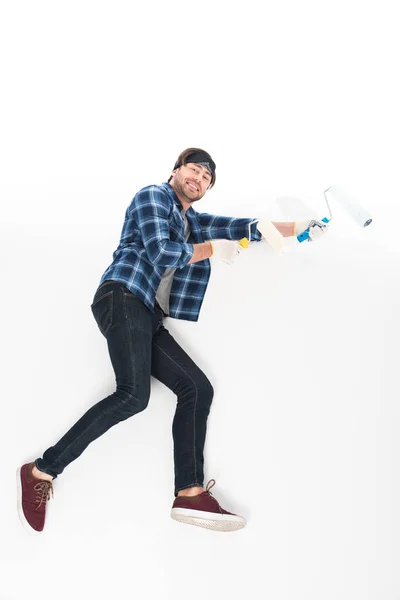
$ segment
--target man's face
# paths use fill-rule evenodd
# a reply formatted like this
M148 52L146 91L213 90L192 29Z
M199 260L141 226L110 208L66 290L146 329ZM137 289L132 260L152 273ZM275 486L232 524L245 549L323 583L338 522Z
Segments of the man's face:
M187 202L192 203L201 199L206 192L211 182L211 175L205 167L196 163L189 163L183 165L174 171L170 184L180 198L181 197Z

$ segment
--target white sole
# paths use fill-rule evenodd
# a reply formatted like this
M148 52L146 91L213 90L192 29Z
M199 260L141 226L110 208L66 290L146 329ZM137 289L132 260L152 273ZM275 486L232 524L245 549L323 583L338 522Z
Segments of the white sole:
M40 535L42 532L34 530L27 520L24 514L22 506L22 494L21 471L21 466L17 471L17 503L18 515L23 526L25 530L29 532L32 535Z
M244 518L232 515L226 515L182 508L173 508L171 511L171 518L182 523L193 525L216 531L233 531L241 529L246 526L246 522Z

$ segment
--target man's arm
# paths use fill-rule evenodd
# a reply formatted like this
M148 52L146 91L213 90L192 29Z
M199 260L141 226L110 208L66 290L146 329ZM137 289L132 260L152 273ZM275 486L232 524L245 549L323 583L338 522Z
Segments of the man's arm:
M195 263L206 259L212 257L212 246L210 242L204 242L206 243L195 244L193 245L194 251L193 255L191 259L188 264ZM290 237L295 235L296 227L296 222L273 222L273 224L283 237ZM263 235L261 239L265 239Z
M212 253L212 247L209 241L204 243L193 244L194 251L193 255L188 264L195 263L206 259L211 257Z
M295 228L296 224L293 222L272 222L276 229L280 232L283 237L289 237L294 236L295 232Z
M197 219L201 227L203 239L208 240L214 240L221 239L238 241L245 237L251 241L260 241L262 237L261 233L257 230L256 223L258 219L229 217L227 216L215 215L207 213L196 213Z

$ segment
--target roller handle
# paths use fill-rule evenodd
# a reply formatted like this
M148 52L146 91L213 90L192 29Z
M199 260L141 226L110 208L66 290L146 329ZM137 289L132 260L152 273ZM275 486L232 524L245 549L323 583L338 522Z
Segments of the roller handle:
M310 228L304 231L304 232L297 236L297 239L300 243L305 241L309 239L310 238L309 233ZM330 219L326 218L321 219L322 222L329 223Z

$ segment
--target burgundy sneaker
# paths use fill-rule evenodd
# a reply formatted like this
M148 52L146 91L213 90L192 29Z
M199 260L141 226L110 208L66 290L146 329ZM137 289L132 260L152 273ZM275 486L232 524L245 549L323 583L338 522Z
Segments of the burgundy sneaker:
M195 496L177 496L173 504L171 512L171 517L175 520L185 523L219 531L232 531L240 529L246 526L246 522L243 517L233 514L223 509L211 494L210 489L217 483L212 478L208 483L205 492Z
M53 487L51 481L39 479L32 475L32 471L34 463L23 464L17 471L18 514L25 529L31 533L38 534L43 530L45 521L46 503L50 498L50 490L53 497Z

